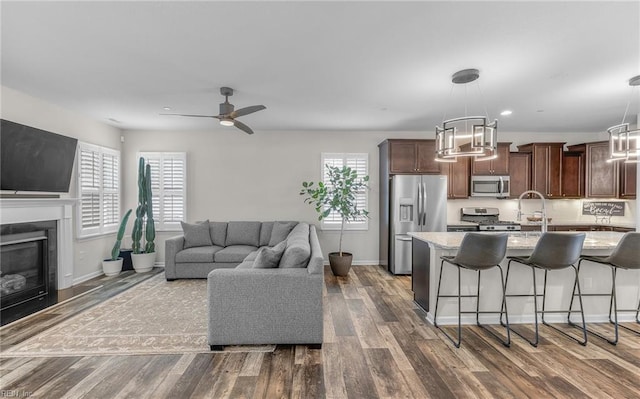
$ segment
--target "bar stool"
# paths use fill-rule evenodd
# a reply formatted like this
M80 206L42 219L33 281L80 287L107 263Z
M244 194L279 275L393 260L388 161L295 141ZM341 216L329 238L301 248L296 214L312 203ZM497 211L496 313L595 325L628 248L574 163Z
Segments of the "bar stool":
M583 345L587 344L587 333L582 304L582 298L578 278L578 272L575 265L580 256L585 237L585 233L543 233L530 256L510 256L507 266L505 285L507 288L511 263L516 262L531 267L533 279L533 294L505 294L505 297L534 297L535 338L532 342L513 328L513 332L529 342L532 346L537 347L539 340L538 313L542 313L542 323L550 327ZM547 276L549 271L562 269L572 267L575 273L574 285L577 289L580 306L580 312L582 319L583 341L547 323L544 317L546 313L568 313L567 320L569 325L577 327L570 319L572 311L571 306L568 311L558 310L551 311L545 309L547 281ZM536 280L536 269L544 269L544 282L542 295L537 293ZM542 310L538 310L538 296L542 296ZM507 314L505 299L504 315Z
M581 256L577 270L580 271L581 262L585 260L601 264L610 266L612 273L612 288L611 293L603 293L581 294L584 296L610 296L609 318L609 322L614 325L614 339L609 339L602 335L589 329L588 332L600 338L604 339L611 344L616 345L619 337L618 330L618 312L635 312L636 322L640 323L639 315L640 311L640 300L637 309L617 309L616 292L616 275L617 269L623 269L627 270L631 269L640 270L640 233L636 232L629 232L623 236L610 256ZM619 326L640 335L640 331L621 325ZM574 293L576 288L574 285Z
M510 332L507 317L506 322L506 341L492 331L485 328L479 321L479 313L501 313L501 311L480 311L480 292L481 272L497 266L500 271L500 282L502 286L502 308L506 307L504 294L505 288L503 272L500 263L505 258L508 236L505 234L467 233L463 238L456 256L442 256L434 316L434 324L436 328L440 329L456 348L459 348L462 340L461 319L461 314L476 314L476 324L483 328L499 340L505 347L510 347ZM458 315L457 340L452 337L437 324L438 303L440 298L458 298ZM450 263L458 268L458 290L457 295L441 295L440 292L444 262ZM462 268L469 270L477 271L478 275L477 291L475 295L461 295L461 283L460 272ZM476 298L476 311L461 311L461 299L469 297Z

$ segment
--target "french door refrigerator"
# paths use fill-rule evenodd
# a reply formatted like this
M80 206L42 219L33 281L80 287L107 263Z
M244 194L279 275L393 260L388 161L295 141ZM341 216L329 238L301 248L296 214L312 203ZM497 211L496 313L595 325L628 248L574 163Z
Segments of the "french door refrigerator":
M447 217L447 177L443 175L392 175L389 182L389 204L388 265L388 270L394 274L412 274L412 238L406 234L409 232L446 231Z

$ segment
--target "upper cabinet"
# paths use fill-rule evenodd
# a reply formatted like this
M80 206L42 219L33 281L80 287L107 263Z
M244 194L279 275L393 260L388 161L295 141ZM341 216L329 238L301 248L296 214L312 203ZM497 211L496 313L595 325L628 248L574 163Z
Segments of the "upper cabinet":
M620 179L619 196L620 198L629 199L636 199L637 173L637 163L620 163L619 166Z
M469 157L459 157L455 163L443 163L443 169L447 171L448 189L448 199L465 199L469 197L470 191L470 178L469 180L470 161Z
M567 151L563 153L562 164L562 179L561 183L562 193L562 198L583 198L585 194L584 183L585 166L584 153L579 151Z
M527 152L531 153L532 176L532 189L541 193L547 198L562 198L562 191L561 187L562 179L562 166L563 148L565 143L531 143L524 145L519 145L518 150L522 152Z
M522 193L531 189L531 153L525 152L509 152L510 197L514 198L518 198Z
M389 146L389 172L392 174L441 174L441 164L435 161L435 140L414 140L392 139L387 141Z
M471 175L509 175L509 163L510 143L498 143L497 150L497 159L486 161L481 161L471 160Z
M636 164L627 164L620 162L607 162L610 156L609 141L602 141L569 146L570 151L578 151L584 153L585 170L584 177L585 197L590 198L617 198L632 199L636 197L636 178L637 168Z

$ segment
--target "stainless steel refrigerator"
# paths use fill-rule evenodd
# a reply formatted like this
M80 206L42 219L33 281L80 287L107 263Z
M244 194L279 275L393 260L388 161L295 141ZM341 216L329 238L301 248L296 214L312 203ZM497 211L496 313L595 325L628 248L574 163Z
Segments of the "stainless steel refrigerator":
M388 234L380 234L382 240L385 235L388 242L384 246L381 242L381 248L388 247L386 259L389 271L394 274L411 274L412 268L412 238L406 234L409 232L446 231L447 217L447 177L443 175L392 175L389 180L388 191L389 198L382 207L381 212L388 212Z

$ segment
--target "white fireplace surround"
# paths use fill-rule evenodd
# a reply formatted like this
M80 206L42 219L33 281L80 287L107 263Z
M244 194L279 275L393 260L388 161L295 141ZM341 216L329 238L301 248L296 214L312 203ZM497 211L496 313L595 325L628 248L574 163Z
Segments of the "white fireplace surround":
M55 220L57 224L58 263L57 276L57 290L71 287L73 283L74 262L73 251L73 226L72 222L73 206L79 200L68 198L61 199L53 198L20 198L12 199L2 198L0 202L0 224L8 224Z

